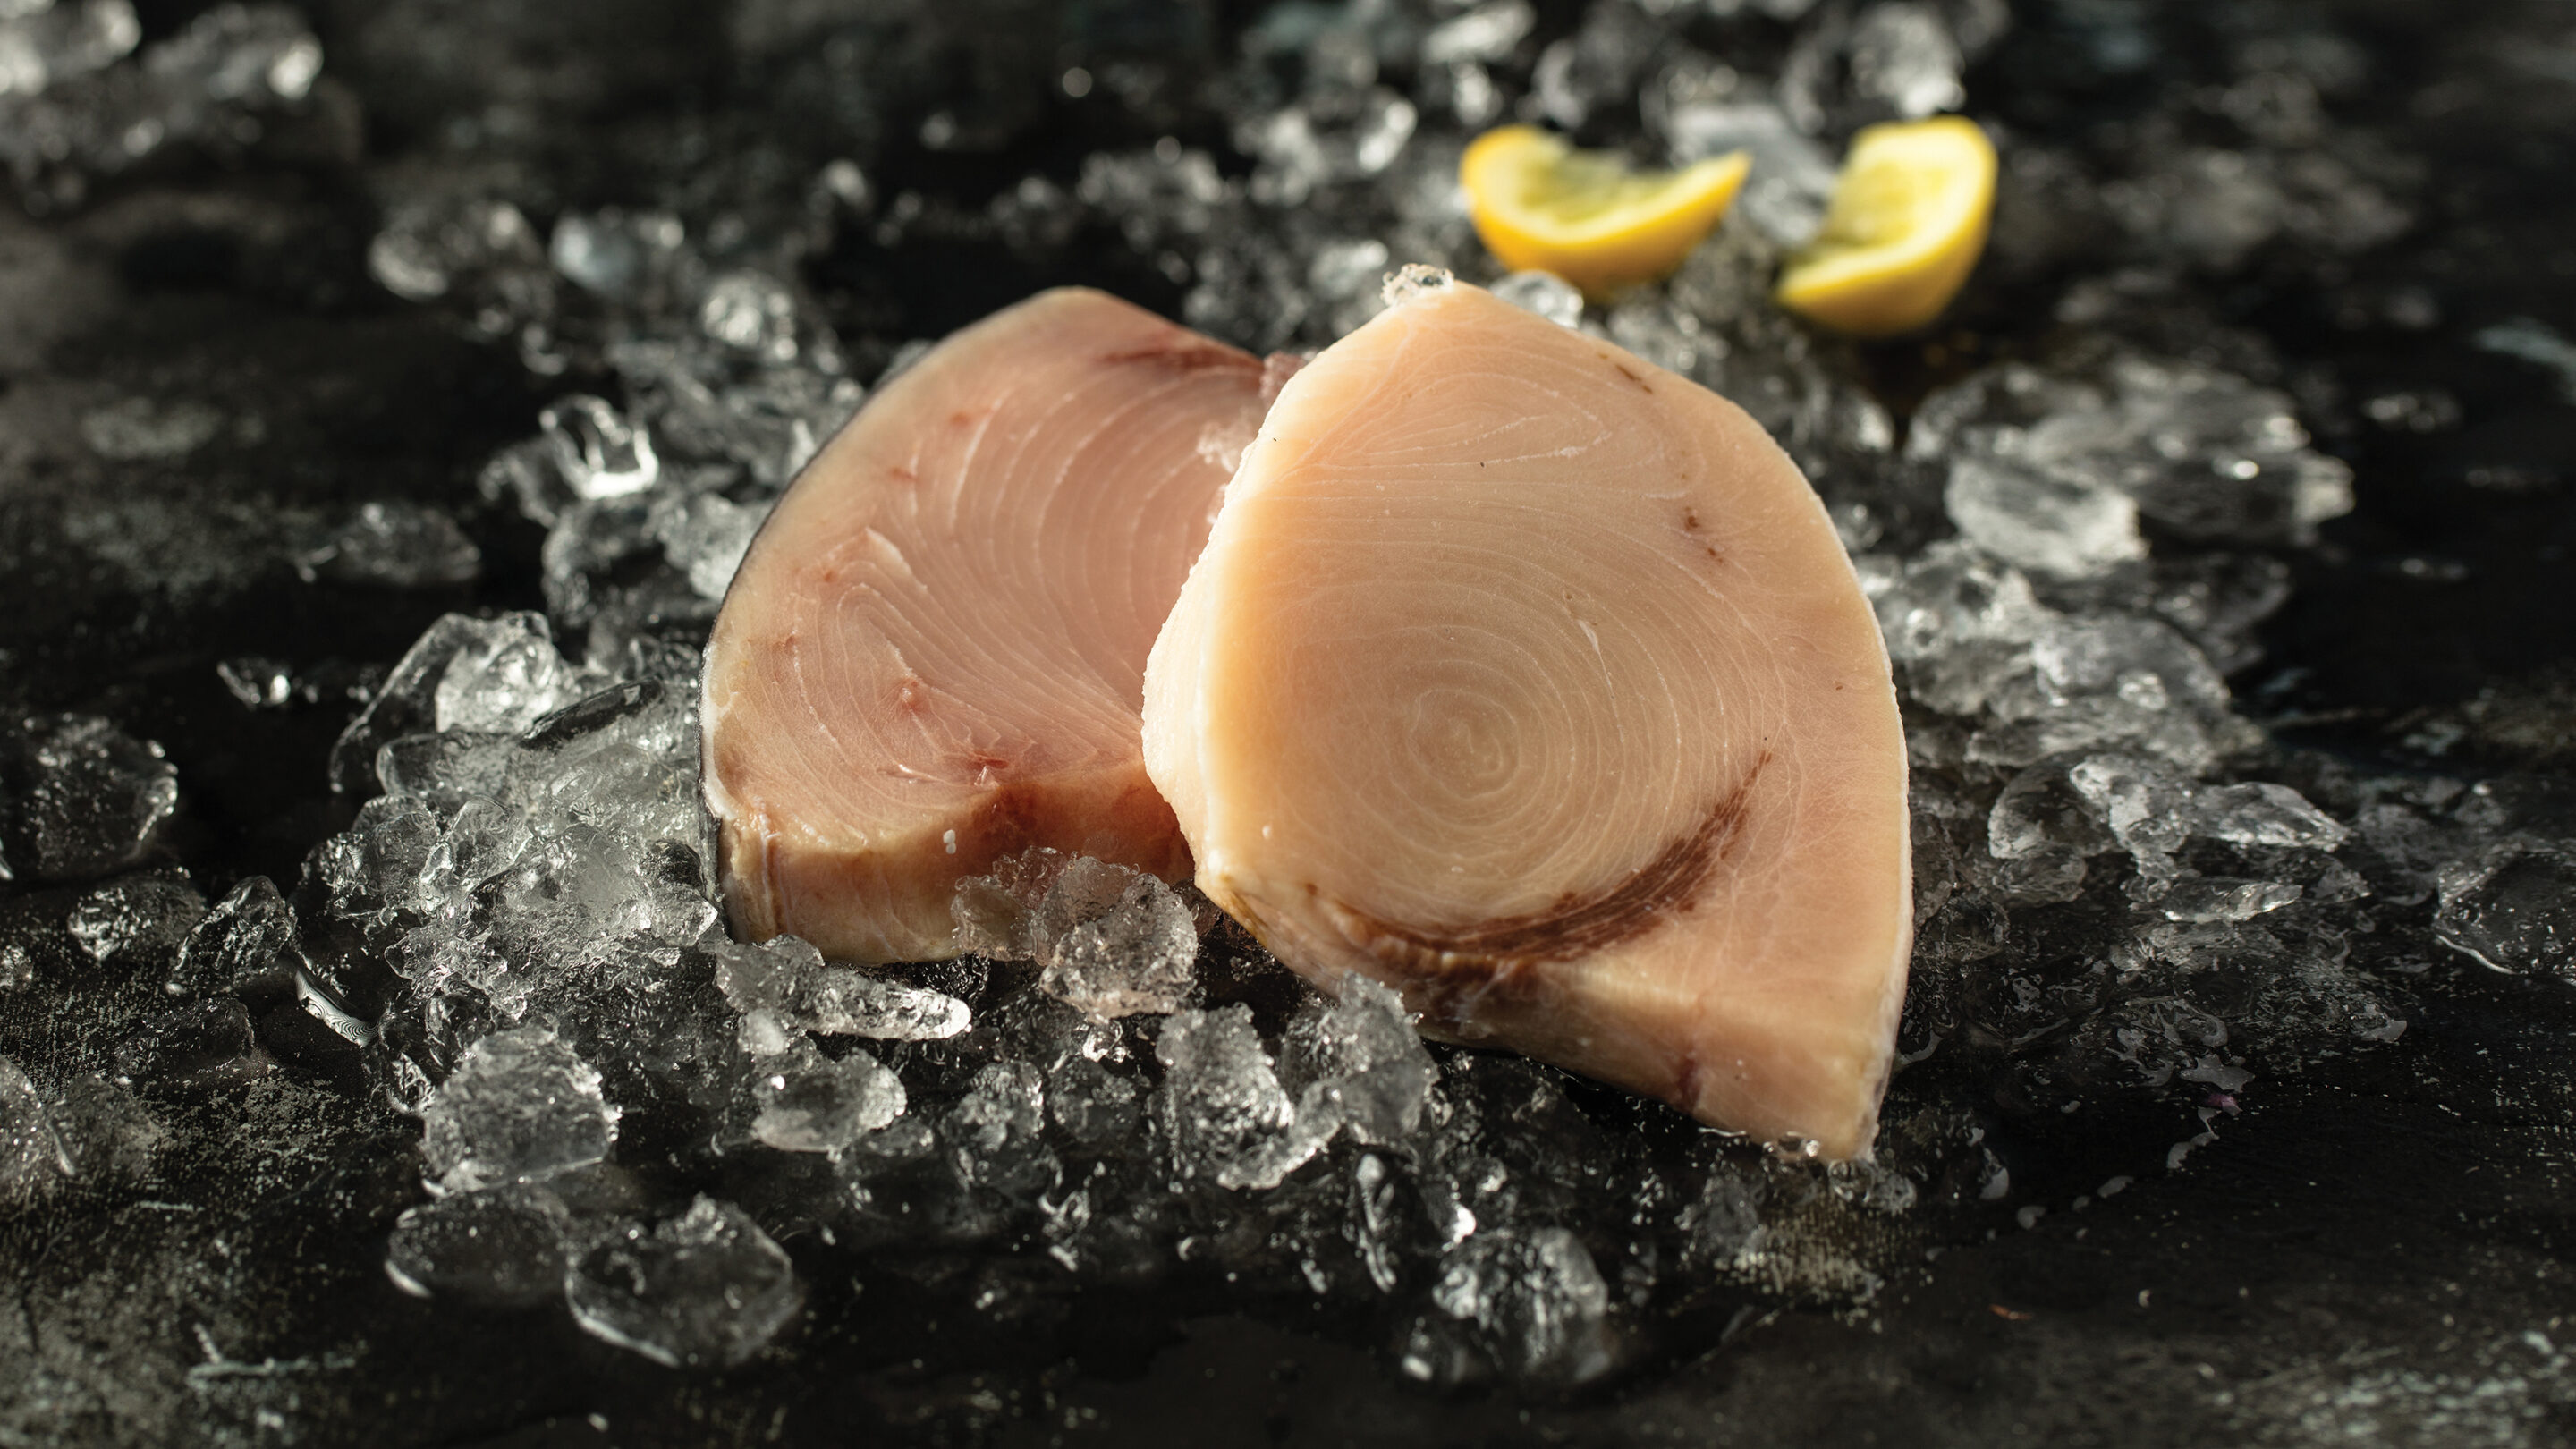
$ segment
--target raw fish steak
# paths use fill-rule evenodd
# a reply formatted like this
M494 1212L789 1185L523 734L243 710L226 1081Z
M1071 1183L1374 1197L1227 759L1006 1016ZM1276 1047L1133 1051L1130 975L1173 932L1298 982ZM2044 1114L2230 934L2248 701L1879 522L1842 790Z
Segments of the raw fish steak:
M836 957L870 963L955 955L950 904L956 882L1034 845L1076 852L1176 879L1189 873L1187 846L1140 764L1139 713L1144 658L1206 535L1217 497L1263 411L1261 362L1097 292L1046 292L953 335L884 387L798 476L750 548L712 632L702 701L706 798L718 821L725 896L736 929L755 940L792 932Z
M1793 463L1743 411L1692 382L1462 284L1418 292L1325 351L1287 383L1229 488L1210 539L1153 651L1147 673L1145 760L1195 852L1197 883L1296 970L1327 985L1354 970L1400 989L1428 1032L1520 1051L1668 1101L1714 1125L1839 1160L1868 1153L1892 1051L1912 932L1905 751L1888 660L1869 607L1819 500Z

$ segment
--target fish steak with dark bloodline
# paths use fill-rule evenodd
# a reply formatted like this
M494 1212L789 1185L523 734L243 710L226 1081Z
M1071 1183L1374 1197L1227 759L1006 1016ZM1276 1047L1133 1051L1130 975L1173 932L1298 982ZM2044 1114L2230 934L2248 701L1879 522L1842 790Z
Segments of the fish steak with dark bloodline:
M1186 844L1142 768L1137 731L1144 657L1205 537L1216 501L1277 380L1259 360L1100 293L1067 289L1043 294L953 335L881 390L805 469L762 529L733 583L709 644L703 705L706 798L719 823L724 896L736 931L755 940L792 932L835 957L869 963L956 955L951 903L957 881L1031 847L1054 847L1178 879L1191 869Z
M1685 378L1460 284L1417 286L1288 381L1247 455L1147 668L1146 761L1195 852L1198 884L1291 966L1326 987L1354 970L1398 988L1432 1034L1504 1046L1670 1101L1709 1123L1839 1160L1868 1153L1892 1054L1912 934L1905 749L1888 661L1873 615L1821 503L1793 463L1743 411Z

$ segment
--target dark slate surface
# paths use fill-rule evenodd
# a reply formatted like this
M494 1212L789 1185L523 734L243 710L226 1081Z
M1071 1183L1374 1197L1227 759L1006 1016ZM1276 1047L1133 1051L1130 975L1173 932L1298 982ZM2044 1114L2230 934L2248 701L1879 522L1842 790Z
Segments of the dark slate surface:
M1861 1310L1772 1305L1678 1325L1651 1359L1576 1398L1432 1397L1397 1383L1367 1328L1201 1286L1070 1299L1020 1322L959 1321L898 1280L812 1277L812 1310L787 1352L728 1376L671 1373L584 1337L561 1312L485 1317L400 1296L380 1270L384 1233L417 1192L416 1127L324 1071L151 1098L166 1141L146 1186L76 1192L0 1217L0 1443L615 1444L922 1442L2140 1444L2326 1442L2369 1422L2390 1442L2562 1444L2576 1433L2576 994L2437 961L2400 1051L2327 1063L2267 1089L2176 1172L2164 1157L2197 1123L2158 1108L2018 1125L2015 1200L2052 1208L2027 1229L2007 1213L1915 1223L1923 1251ZM566 198L614 199L679 113L712 136L765 100L689 6L569 3L523 23L514 5L324 2L312 17L332 58L316 113L228 154L175 153L40 214L0 208L0 704L99 713L168 749L185 794L162 845L210 897L254 872L290 880L307 848L346 821L323 765L357 688L443 610L536 604L536 531L475 497L473 472L560 387L373 286L362 264L379 182L477 102L476 35L505 26L549 128L542 154ZM2321 12L2366 44L2378 70L2365 104L2402 114L2430 168L2421 224L2333 275L2254 268L2189 305L2268 339L2300 382L2316 433L2357 465L2360 507L2305 561L2264 663L2236 683L2275 709L2286 740L2391 765L2428 720L2458 726L2449 769L2565 770L2576 716L2576 593L2565 586L2576 414L2543 371L2470 347L2475 329L2520 314L2576 333L2576 41L2558 4L2153 7L2184 58L2211 25L2288 24ZM158 996L153 972L92 965L61 934L71 887L0 887L0 936L32 953L35 982L0 998L0 1051L56 1076L96 1067ZM300 581L287 562L320 522L380 496L453 506L488 557L475 585L406 593ZM843 251L816 266L853 334L933 334L1041 282L974 255ZM2011 125L2108 144L2146 85L2085 74L2037 8L1974 85ZM210 400L225 431L179 465L102 461L81 443L78 419L104 399L132 392ZM1007 167L892 149L889 176L967 194L1084 148L1039 126ZM279 713L245 711L217 681L216 662L245 653L284 657L342 691ZM2432 434L2370 426L2355 401L2403 387L2447 389L2464 420ZM1960 365L1899 344L1873 359L1896 402ZM1971 295L1967 319L2001 349L2028 309L1995 292ZM2391 325L2383 300L2412 288L2438 303L2430 325ZM1092 274L1168 306L1131 260L1104 256ZM1982 1084L1924 1071L1898 1090L1977 1093ZM147 34L168 34L198 7L145 6ZM2137 1179L2118 1197L2071 1206L2115 1174Z

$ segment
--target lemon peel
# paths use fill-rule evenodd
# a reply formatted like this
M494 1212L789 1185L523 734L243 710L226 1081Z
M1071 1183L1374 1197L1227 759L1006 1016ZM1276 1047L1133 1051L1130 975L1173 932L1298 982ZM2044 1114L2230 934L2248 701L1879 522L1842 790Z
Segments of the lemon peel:
M1855 137L1816 239L1788 261L1774 295L1781 306L1828 327L1859 336L1890 336L1917 329L1937 317L1964 284L1982 252L1990 225L1997 166L1993 145L1972 121L1949 115L1918 122L1881 124L1864 128Z
M1471 143L1462 157L1460 175L1476 230L1494 256L1515 271L1542 270L1561 276L1595 300L1672 273L1721 219L1744 181L1750 158L1740 151L1670 172L1638 171L1615 154L1578 150L1563 138L1534 126L1512 125L1490 130Z

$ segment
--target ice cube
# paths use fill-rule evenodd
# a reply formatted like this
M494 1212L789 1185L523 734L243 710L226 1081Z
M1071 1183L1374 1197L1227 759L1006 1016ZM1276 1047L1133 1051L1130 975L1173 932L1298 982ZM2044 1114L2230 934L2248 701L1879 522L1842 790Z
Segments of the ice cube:
M1966 99L1961 79L1964 57L1935 7L1912 0L1890 0L1865 10L1855 25L1849 41L1849 62L1854 92L1884 102L1901 118L1914 120L1957 109Z
M497 334L513 331L522 317L551 311L552 296L526 287L531 274L543 279L544 251L523 213L507 201L428 194L411 197L390 209L384 228L371 240L367 253L368 270L378 283L397 296L415 302L452 297L464 303L489 302L488 315L476 320L483 330Z
M556 650L544 616L520 612L493 621L470 642L461 642L441 673L433 695L436 727L441 732L520 733L540 718L589 694L597 681L564 660Z
M1328 1133L1338 1127L1359 1142L1391 1146L1406 1143L1419 1127L1438 1073L1396 991L1353 972L1340 978L1335 999L1309 1004L1292 1020L1283 1044L1278 1072L1284 1091L1296 1094L1298 1119L1306 1131Z
M1060 1164L1044 1142L1045 1082L1037 1068L1023 1061L991 1061L979 1068L962 1098L950 1108L939 1124L940 1139L949 1151L962 1181L1023 1202L1056 1185Z
M167 461L181 458L215 440L223 432L227 417L211 405L191 399L160 399L138 396L107 404L82 415L81 436L97 456L114 461Z
M1581 321L1584 303L1580 291L1562 278L1546 271L1522 271L1513 273L1494 284L1491 289L1498 298L1569 328L1576 327Z
M1155 1048L1166 1074L1156 1105L1169 1127L1176 1167L1183 1175L1207 1178L1226 1188L1272 1188L1315 1155L1338 1123L1317 1125L1301 1120L1296 1104L1288 1097L1254 1026L1250 1007L1239 1003L1208 1011L1182 1010L1168 1017Z
M48 1107L58 1136L76 1179L93 1186L134 1186L150 1178L156 1160L171 1144L171 1136L129 1091L95 1073L83 1073L64 1082Z
M542 412L539 419L561 475L576 496L588 500L628 497L651 488L660 475L659 461L648 431L627 419L614 406L594 396L575 395L557 401Z
M14 1060L0 1055L0 1203L23 1204L48 1193L61 1182L74 1176L74 1164L32 1082Z
M605 1159L616 1137L620 1110L603 1099L600 1074L544 1025L534 1025L493 1033L475 1043L429 1104L424 1116L423 1154L431 1177L442 1191L473 1191L506 1183L539 1181Z
M2189 877L2177 881L2157 900L2158 909L2169 921L2203 923L2245 921L2297 902L2304 891L2299 883L2212 877Z
M616 300L631 301L669 266L685 239L683 222L668 213L652 211L629 213L611 207L595 213L568 212L558 218L548 246L548 259L558 273L589 291Z
M133 51L141 35L140 26L130 0L71 0L67 3L36 4L0 12L0 98L41 93L50 86L100 70Z
M2238 845L2311 848L2330 851L2341 847L2350 831L2289 787L2265 782L2203 788L2194 800L2192 823L2193 833Z
M465 800L423 860L419 894L425 902L466 905L474 891L513 868L531 842L534 828L526 813L479 796Z
M798 309L793 293L777 279L755 271L736 270L720 274L709 283L698 306L697 323L702 334L742 356L772 365L782 365L796 361Z
M716 494L700 494L666 509L655 510L652 527L668 561L687 575L691 588L704 598L721 601L768 512L768 506L738 504Z
M966 1003L940 992L875 978L853 969L829 966L813 946L797 938L783 936L752 945L720 940L708 945L717 962L716 981L726 998L743 1014L767 1018L763 1031L805 1031L904 1041L944 1040L964 1032L971 1022Z
M798 1314L804 1293L786 1253L739 1208L701 1196L681 1215L650 1227L637 1222L574 1260L564 1276L564 1290L576 1322L592 1335L670 1367L732 1367L745 1362L770 1342Z
M561 1295L565 1289L564 1237L570 1225L562 1202L542 1187L506 1186L473 1192L462 1192L406 1209L397 1220L386 1247L385 1270L397 1287L416 1296L448 1298L478 1307L508 1309L532 1307Z
M67 922L70 934L92 961L116 966L169 959L207 913L204 899L179 871L157 871L123 877L90 890L75 903Z
M1962 455L1953 462L1943 503L1962 534L1996 557L2021 568L2068 579L2094 577L2147 555L2137 524L2137 505L2129 496L2105 484L2066 477L2018 464L2009 454L1990 456Z
M296 945L299 927L293 910L266 876L251 876L242 881L188 931L163 990L174 996L189 997L234 993L272 983L292 967L283 959Z
M155 742L135 740L98 717L65 714L32 716L21 722L15 739L0 742L0 781L12 787L11 811L0 823L0 874L47 880L81 880L105 874L135 862L148 850L155 830L178 808L177 774Z
M295 698L295 680L291 666L285 661L264 656L243 656L218 662L217 674L227 691L246 708L261 710L283 709Z
M825 1057L801 1037L785 1051L760 1062L753 1095L759 1110L752 1129L756 1139L771 1147L788 1152L839 1153L863 1134L881 1130L906 1111L906 1093L900 1080L867 1051L853 1050L837 1062Z
M2444 867L2440 908L2433 922L2441 942L2496 970L2524 974L2551 974L2576 979L2576 866L2558 849L2533 843L2514 843L2497 847L2481 860Z
M188 1088L212 1088L239 1083L267 1073L274 1065L258 1044L246 1006L234 997L216 997L182 1005L147 1018L120 1040L113 1057L115 1075L119 1081Z
M1527 1230L1499 1229L1480 1231L1446 1255L1430 1294L1433 1306L1465 1332L1469 1344L1509 1382L1578 1384L1595 1379L1612 1367L1614 1346L1608 1329L1609 1291L1589 1253L1571 1232L1560 1226Z
M449 514L406 500L369 501L328 540L296 556L295 565L302 577L396 588L424 588L469 583L481 573L481 551Z

